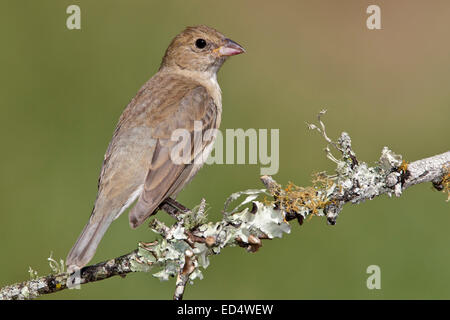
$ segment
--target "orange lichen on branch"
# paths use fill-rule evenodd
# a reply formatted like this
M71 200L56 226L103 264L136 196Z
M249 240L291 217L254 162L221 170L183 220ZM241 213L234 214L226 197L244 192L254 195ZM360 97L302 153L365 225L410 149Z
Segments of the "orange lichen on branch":
M449 202L450 200L450 163L446 163L443 167L443 175L441 180L436 182L437 181L433 182L433 186L436 190L441 191L445 193L447 193L448 196L446 201Z
M447 193L448 197L446 201L450 201L450 166L448 163L445 167L445 173L441 182L440 183L443 189L441 190L445 193Z
M327 191L334 183L324 172L314 174L312 180L313 185L306 187L300 187L291 182L284 188L272 188L271 192L275 199L273 203L284 210L289 213L297 213L302 211L302 207L308 209L309 213L313 215L319 215L319 210L323 209L333 201L327 198Z
M402 172L405 173L407 172L409 163L407 161L403 160L401 164L398 168L398 172Z

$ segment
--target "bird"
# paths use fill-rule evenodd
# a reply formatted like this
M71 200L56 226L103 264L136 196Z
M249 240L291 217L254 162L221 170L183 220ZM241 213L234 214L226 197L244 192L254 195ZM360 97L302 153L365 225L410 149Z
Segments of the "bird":
M163 201L170 197L174 198L198 172L211 152L215 137L214 131L220 127L222 108L221 90L217 80L217 74L222 65L229 57L246 52L244 48L215 29L204 24L186 28L173 39L165 52L159 69L140 89L124 110L120 117L105 154L98 182L98 192L90 218L66 258L67 271L71 273L84 267L93 257L102 238L112 222L134 203L129 212L129 222L132 229L139 226L150 216L155 213ZM191 147L187 155L188 161L174 161L172 155L180 148L178 140L174 141L172 135L175 130L184 130L192 138L195 148ZM196 123L201 123L200 129L202 133L211 132L208 139L202 139L202 135L195 134Z

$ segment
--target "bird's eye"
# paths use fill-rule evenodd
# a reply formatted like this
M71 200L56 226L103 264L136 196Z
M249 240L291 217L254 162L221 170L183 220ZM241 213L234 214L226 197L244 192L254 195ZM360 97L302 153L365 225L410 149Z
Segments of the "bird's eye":
M206 44L207 44L205 40L200 38L196 40L195 44L197 48L201 49L205 48Z

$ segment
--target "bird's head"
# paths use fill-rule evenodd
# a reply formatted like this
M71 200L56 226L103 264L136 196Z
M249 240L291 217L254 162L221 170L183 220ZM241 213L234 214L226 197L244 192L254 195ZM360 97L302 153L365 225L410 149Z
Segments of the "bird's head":
M224 62L229 56L236 55L246 51L237 43L227 38L222 34L214 29L204 25L199 26L188 27L174 38L165 53L161 66L161 68L178 68L186 70L204 72L212 75L216 73Z

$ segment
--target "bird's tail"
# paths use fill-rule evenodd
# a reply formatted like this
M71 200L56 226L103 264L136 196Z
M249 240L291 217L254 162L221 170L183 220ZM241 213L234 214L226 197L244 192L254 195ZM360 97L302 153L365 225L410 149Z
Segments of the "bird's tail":
M95 253L100 241L113 220L110 215L104 215L99 219L93 214L84 228L75 244L69 253L66 259L66 264L68 267L68 272L71 273L79 268L83 267L91 260Z

